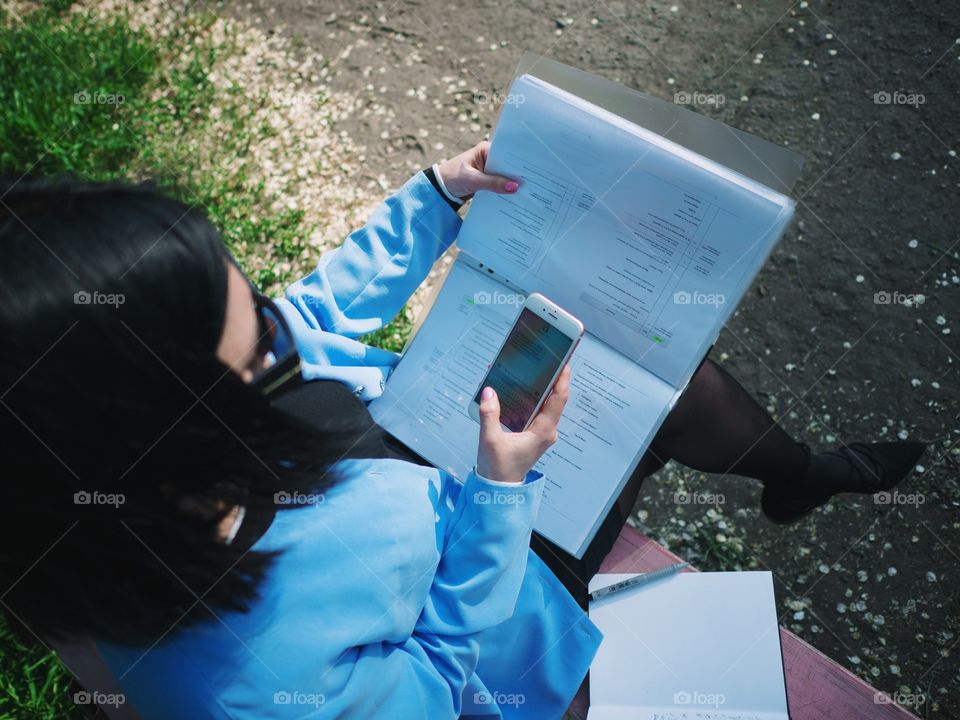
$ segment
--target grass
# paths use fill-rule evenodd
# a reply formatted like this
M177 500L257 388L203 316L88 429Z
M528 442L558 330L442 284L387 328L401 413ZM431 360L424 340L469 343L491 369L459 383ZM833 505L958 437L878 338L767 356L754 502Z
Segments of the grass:
M67 691L71 676L53 652L38 643L26 643L12 633L9 627L0 622L0 719L29 718L39 720L59 720L65 718L83 718L82 712L72 703Z
M138 152L136 139L121 129L125 118L135 117L144 107L143 89L157 66L157 49L119 20L107 25L98 25L78 14L65 22L52 11L37 11L26 25L16 23L0 37L0 75L6 79L0 87L0 173L70 173L98 180L113 178Z
M189 204L203 207L236 257L262 288L280 287L304 270L304 240L312 231L299 210L287 209L271 213L256 212L264 186L242 173L214 173L198 161L191 148L180 149L180 140L203 124L214 97L208 76L218 52L208 43L200 42L201 32L212 16L185 17L168 39L160 41L132 28L125 17L97 21L85 11L69 13L70 0L49 0L24 18L0 8L0 140L0 174L16 178L27 172L50 175L66 173L93 180L152 178L170 193ZM66 695L70 674L45 646L20 639L0 622L0 718L79 718L83 716ZM232 129L229 140L205 149L219 157L243 157L250 143L270 136L261 128L250 128L250 117L240 101L220 107ZM406 309L391 324L363 340L393 350L401 350L413 324Z

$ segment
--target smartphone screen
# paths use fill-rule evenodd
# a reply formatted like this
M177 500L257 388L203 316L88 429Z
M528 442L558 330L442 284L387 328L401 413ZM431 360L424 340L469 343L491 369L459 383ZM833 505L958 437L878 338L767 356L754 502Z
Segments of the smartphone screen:
M528 309L524 308L479 389L474 400L479 404L482 388L490 386L497 392L501 409L500 422L512 431L522 431L531 417L540 399L549 389L549 384L559 369L574 339Z

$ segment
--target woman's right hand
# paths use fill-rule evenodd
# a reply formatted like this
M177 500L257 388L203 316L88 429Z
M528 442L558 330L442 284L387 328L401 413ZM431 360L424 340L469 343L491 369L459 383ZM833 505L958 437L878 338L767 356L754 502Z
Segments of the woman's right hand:
M483 388L479 405L480 425L480 434L477 465L477 473L493 481L519 483L523 481L527 473L557 438L557 427L569 394L570 368L565 366L558 378L552 391L528 429L522 432L507 432L500 425L500 405L495 391L489 387Z

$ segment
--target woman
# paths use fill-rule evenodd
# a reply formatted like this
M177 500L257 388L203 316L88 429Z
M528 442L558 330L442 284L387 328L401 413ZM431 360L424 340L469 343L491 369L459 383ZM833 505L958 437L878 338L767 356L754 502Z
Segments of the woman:
M728 375L707 360L667 420L630 486L582 563L530 534L544 479L530 468L553 441L570 382L566 370L529 432L501 432L495 392L484 390L477 464L462 486L386 437L365 412L397 357L352 340L389 322L455 237L461 222L455 208L476 191L516 191L516 182L483 173L487 143L417 174L377 209L369 222L273 304L249 286L203 215L146 187L22 181L0 188L0 239L3 256L0 313L5 486L1 581L7 618L48 639L93 638L133 707L145 718L384 717L559 717L575 694L601 638L575 600L621 525L642 477L671 457L699 469L735 472L764 481L763 510L776 521L793 521L840 491L874 492L899 482L923 450L918 444L858 445L818 456L789 438Z

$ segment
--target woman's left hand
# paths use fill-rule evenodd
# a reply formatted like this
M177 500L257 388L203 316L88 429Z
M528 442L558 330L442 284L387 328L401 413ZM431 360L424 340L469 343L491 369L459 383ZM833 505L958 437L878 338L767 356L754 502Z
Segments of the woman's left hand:
M484 169L490 145L490 141L482 141L470 149L452 158L438 163L438 168L443 184L450 193L466 202L477 190L485 190L507 194L516 192L520 184L510 178L485 173Z

